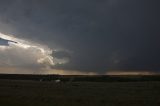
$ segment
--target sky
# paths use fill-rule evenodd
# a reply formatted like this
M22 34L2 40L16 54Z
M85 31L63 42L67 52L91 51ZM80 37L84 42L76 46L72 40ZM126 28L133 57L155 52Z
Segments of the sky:
M160 49L159 45L160 35L160 5L160 0L0 0L0 69L0 73L15 73L38 74L85 74L89 75L104 74L154 74L160 72Z

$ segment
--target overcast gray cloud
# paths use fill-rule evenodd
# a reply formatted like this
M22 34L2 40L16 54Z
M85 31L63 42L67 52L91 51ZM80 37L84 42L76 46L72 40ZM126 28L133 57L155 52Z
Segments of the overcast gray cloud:
M65 64L57 64L51 67L52 69L67 70L77 70L81 72L88 72L105 73L109 70L143 70L158 71L160 62L159 63L160 58L159 39L160 17L159 12L160 8L159 6L160 2L157 0L112 0L55 0L13 0L15 1L7 0L0 0L0 29L1 33L13 35L21 39L27 39L42 45L47 45L53 52L52 56L54 55L60 60L63 58Z

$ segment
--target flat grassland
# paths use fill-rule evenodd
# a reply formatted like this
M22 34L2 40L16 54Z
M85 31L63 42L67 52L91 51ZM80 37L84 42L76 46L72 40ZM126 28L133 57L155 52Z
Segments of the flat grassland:
M136 82L70 82L66 83L44 82L37 81L7 80L0 80L0 106L160 106L160 81L156 81Z

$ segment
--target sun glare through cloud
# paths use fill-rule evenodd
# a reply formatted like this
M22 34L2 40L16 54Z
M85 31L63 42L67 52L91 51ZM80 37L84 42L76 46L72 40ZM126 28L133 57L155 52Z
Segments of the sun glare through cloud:
M7 35L0 33L0 36L1 40L6 40L8 44L9 45L0 45L0 66L11 67L27 67L37 69L43 69L45 68L46 70L50 68L47 67L53 66L57 64L65 64L66 62L66 61L62 59L58 59L53 57L52 52L53 50L46 46L47 45L42 45L34 42L32 41L28 41L24 39L20 39L15 37L11 35Z

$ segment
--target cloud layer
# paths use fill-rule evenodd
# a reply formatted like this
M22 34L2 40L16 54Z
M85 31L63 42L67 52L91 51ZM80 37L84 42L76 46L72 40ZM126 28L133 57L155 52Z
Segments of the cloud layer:
M76 70L79 72L87 73L92 72L103 74L110 70L139 70L137 71L146 70L156 72L160 70L160 53L159 40L160 30L159 32L160 18L159 12L160 8L160 1L156 0L108 0L58 0L60 1L52 0L0 0L0 32L1 32L7 35L14 35L22 40L21 44L29 45L32 46L26 49L19 45L10 42L8 50L6 47L1 47L1 51L4 50L1 55L3 60L1 64L8 64L26 67L41 67L41 66L49 68L58 70L72 71ZM8 55L14 58L13 53L15 55L19 54L18 60L22 59L26 61L19 62L14 59L8 59L10 61L7 62ZM23 55L16 50L23 52L27 56L21 56ZM43 54L43 50L47 51ZM7 56L3 54L7 54Z
M22 39L19 39L13 36L11 36L0 33L0 37L3 39L8 40L8 45L0 45L0 66L3 67L12 67L16 68L17 66L17 69L20 68L33 69L39 70L43 69L48 70L46 69L52 66L52 67L57 64L65 64L68 60L62 58L54 57L53 52L53 50L52 50L46 46L38 44L34 42L34 43L30 41L30 42L26 40ZM0 42L4 42L2 40ZM12 42L13 41L15 42Z

